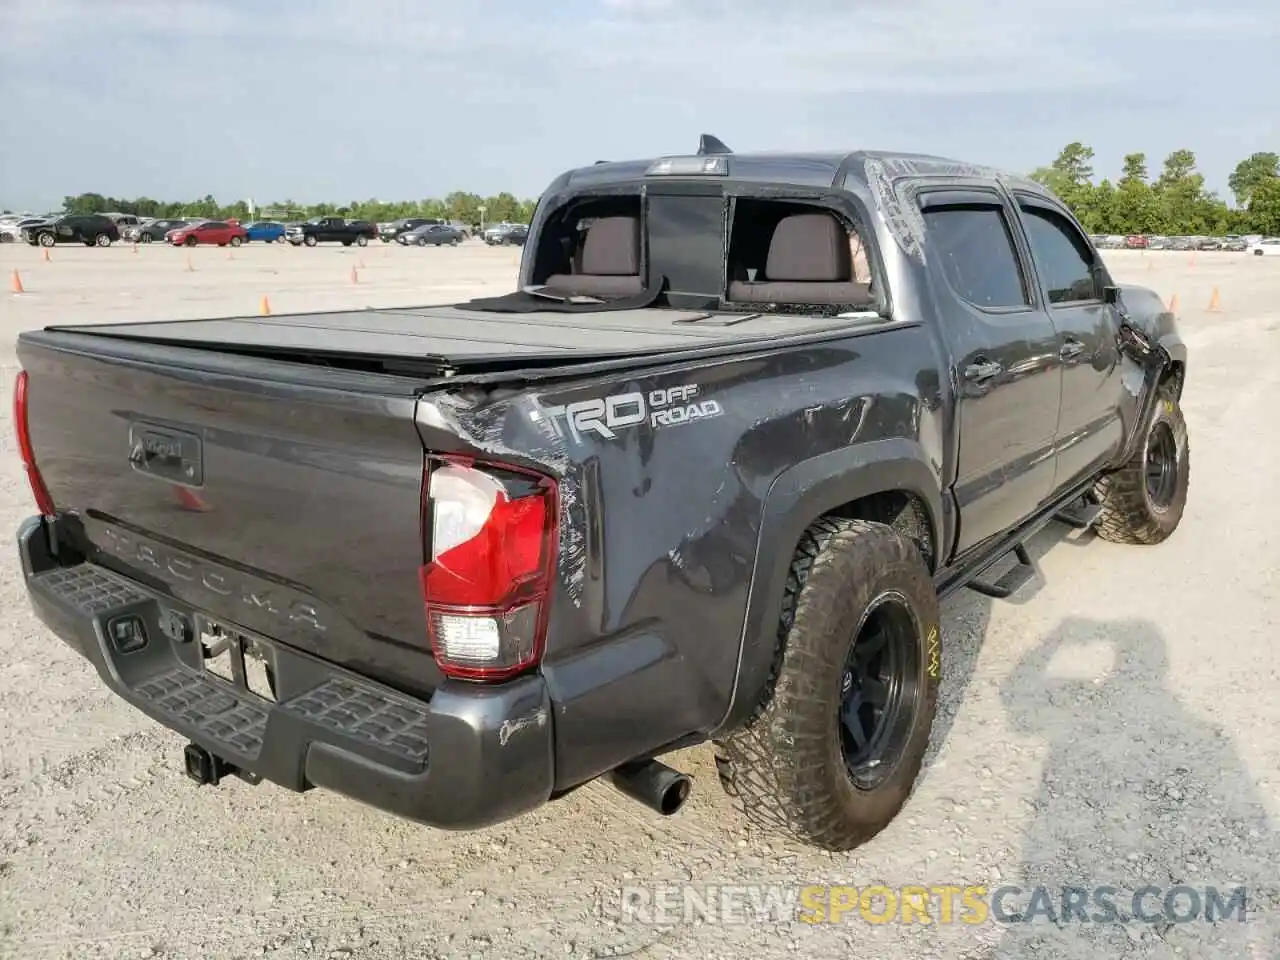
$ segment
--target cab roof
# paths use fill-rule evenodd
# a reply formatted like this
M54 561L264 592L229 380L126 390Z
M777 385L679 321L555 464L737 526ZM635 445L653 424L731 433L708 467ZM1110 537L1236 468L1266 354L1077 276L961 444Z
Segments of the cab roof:
M697 151L632 160L602 161L566 172L556 186L576 189L645 179L652 165L666 158L723 157L727 166L726 180L783 184L829 189L843 188L849 176L864 183L872 176L867 166L893 178L908 176L973 177L991 179L1046 193L1043 186L1023 176L988 166L930 154L874 150L735 153L717 138L704 133Z

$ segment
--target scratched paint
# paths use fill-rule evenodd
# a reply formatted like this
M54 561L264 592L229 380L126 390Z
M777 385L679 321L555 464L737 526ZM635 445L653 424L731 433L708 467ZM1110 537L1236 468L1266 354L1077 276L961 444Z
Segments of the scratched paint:
M547 722L547 714L544 708L540 707L532 712L523 716L504 720L499 729L498 736L499 745L505 747L516 734L531 727L544 728Z

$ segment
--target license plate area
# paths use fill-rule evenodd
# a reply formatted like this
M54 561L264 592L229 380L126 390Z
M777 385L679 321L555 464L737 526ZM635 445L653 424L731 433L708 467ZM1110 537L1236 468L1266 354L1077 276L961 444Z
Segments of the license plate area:
M268 702L275 702L276 657L274 646L261 638L222 624L203 616L196 616L196 632L201 651L203 668L208 675L242 692L246 692Z

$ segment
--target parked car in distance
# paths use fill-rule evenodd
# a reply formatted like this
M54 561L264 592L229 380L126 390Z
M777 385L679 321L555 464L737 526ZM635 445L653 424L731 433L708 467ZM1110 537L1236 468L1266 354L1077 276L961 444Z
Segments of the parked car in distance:
M73 214L59 216L48 221L24 228L20 236L29 244L51 247L58 243L82 243L88 246L95 245L105 247L120 239L119 229L113 220L100 214Z
M219 246L239 246L247 239L247 230L237 222L214 221L205 221L200 223L186 225L170 231L165 238L174 246L194 246L202 244L215 244Z
M426 246L431 245L446 245L457 246L465 239L465 235L459 228L439 222L420 226L399 235L396 240L399 244L404 245Z
M486 228L483 235L486 244L493 245L523 245L528 235L528 226L523 224L499 223Z
M418 218L405 218L379 225L378 234L382 242L387 243L398 240L401 235L424 226L440 224L444 221L433 218Z
M247 241L268 242L283 242L285 238L286 228L284 224L276 221L266 220L254 221L244 225Z
M1280 238L1264 238L1249 245L1248 250L1249 253L1256 256L1280 256Z
M163 242L171 231L188 226L193 222L185 219L154 219L148 222L121 229L121 238L128 242L146 243Z
M47 222L47 218L41 217L26 217L16 220L8 219L0 221L0 243L7 242L16 242L20 237L22 230Z
M303 245L312 246L324 242L339 242L346 246L352 245L365 246L371 240L378 236L378 229L373 223L359 220L350 220L340 217L317 216L297 225L291 225L286 228L286 240L294 246Z
M1146 249L1148 245L1147 237L1142 235L1130 235L1125 237L1124 243L1126 248L1131 249Z

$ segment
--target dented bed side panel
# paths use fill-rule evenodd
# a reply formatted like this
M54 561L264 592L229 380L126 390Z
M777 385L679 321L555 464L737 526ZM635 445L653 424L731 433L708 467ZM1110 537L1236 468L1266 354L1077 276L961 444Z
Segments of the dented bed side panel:
M761 522L771 485L786 469L835 450L886 438L908 438L937 474L943 466L942 385L926 328L908 325L828 342L729 358L612 373L491 393L475 388L425 394L415 415L425 448L534 467L559 480L562 518L558 578L544 667L555 709L558 790L568 788L642 752L715 727L732 702L757 556Z

